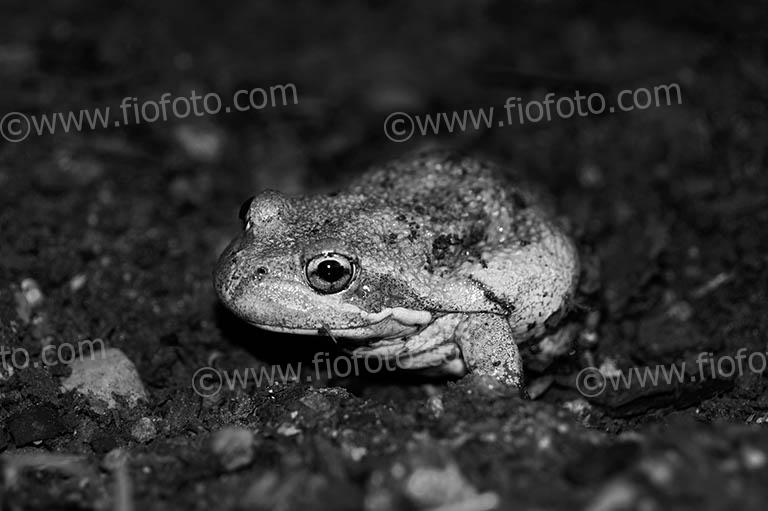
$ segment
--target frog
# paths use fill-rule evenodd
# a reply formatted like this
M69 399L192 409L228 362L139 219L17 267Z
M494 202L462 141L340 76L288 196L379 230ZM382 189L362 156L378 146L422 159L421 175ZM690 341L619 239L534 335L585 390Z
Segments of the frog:
M493 159L448 149L416 151L370 168L336 192L308 195L287 195L275 190L264 190L244 202L239 211L242 229L220 255L214 271L214 286L221 303L240 319L267 331L329 337L354 356L396 360L398 369L461 377L470 373L518 390L523 384L523 370L519 344L550 331L570 308L579 273L579 259L575 244L564 221L555 214L550 197L515 170Z

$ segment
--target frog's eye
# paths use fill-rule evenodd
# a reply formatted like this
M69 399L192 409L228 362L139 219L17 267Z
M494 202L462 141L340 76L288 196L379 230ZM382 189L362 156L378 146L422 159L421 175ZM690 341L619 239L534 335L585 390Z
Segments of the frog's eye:
M316 291L323 294L329 294L338 292L347 288L354 276L355 266L352 260L348 257L340 254L331 253L327 253L315 257L308 262L305 269L307 279L311 287Z
M247 220L247 216L250 209L251 204L255 197L253 196L248 199L241 204L239 211L238 216L242 223L245 229L248 230L250 226Z

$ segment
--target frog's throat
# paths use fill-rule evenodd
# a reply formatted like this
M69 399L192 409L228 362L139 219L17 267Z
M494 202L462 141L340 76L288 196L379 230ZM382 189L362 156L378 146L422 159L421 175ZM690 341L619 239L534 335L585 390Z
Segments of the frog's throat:
M398 307L393 308L387 308L377 313L363 313L360 317L360 325L340 327L335 327L319 325L313 328L306 328L254 323L258 327L270 331L303 335L319 335L324 332L347 339L369 339L373 337L385 338L414 333L420 330L431 322L433 317L430 312L414 310Z

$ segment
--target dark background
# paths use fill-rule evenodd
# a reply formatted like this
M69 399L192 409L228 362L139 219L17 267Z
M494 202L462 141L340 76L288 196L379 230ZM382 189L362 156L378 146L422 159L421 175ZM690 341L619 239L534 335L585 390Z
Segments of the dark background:
M600 364L622 368L691 362L703 351L732 356L741 347L765 353L768 277L766 117L768 32L764 2L644 2L632 8L615 2L526 1L351 2L4 2L0 7L0 115L16 111L31 115L117 105L124 96L156 100L164 93L215 92L225 101L238 89L294 83L299 104L273 109L31 137L19 143L0 141L0 344L39 354L44 338L59 343L99 337L134 360L151 402L100 416L78 395L58 391L61 369L26 369L0 379L0 438L3 502L10 509L107 509L113 503L114 483L102 460L116 447L128 451L135 509L379 509L419 507L404 481L419 473L444 495L464 487L499 499L499 509L764 509L768 489L767 379L760 374L624 389L586 401L574 388L579 369ZM191 390L192 373L211 362L227 370L310 359L315 351L333 349L328 340L270 335L244 326L217 307L210 279L216 257L240 227L236 212L243 199L265 187L300 193L339 186L368 165L418 146L424 138L400 145L385 138L381 124L390 112L429 113L502 105L507 96L540 97L545 93L599 92L680 83L684 104L631 112L441 135L444 144L494 155L525 171L549 188L574 230L586 266L578 298L567 323L579 328L557 357L528 350L529 399L476 394L466 381L406 381L377 376L243 388L204 401ZM227 472L208 446L211 433L226 425L241 425L255 432L254 460L240 471ZM82 470L18 469L18 455L82 454ZM35 278L46 298L32 317L22 317L15 298L25 278ZM155 438L143 444L131 436L131 427L143 416L158 426ZM21 446L11 427L39 431L39 441ZM483 509L470 498L462 509Z

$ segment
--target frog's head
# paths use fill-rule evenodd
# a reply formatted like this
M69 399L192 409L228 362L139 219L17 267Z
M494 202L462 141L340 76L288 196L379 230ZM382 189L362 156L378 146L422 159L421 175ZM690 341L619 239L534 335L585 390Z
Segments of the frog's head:
M216 290L223 303L238 316L252 324L274 331L316 335L326 333L344 338L359 339L398 337L418 331L432 321L433 314L419 296L424 294L409 284L412 261L405 261L397 246L382 248L380 229L372 225L371 217L360 213L364 199L357 197L290 198L273 191L266 191L245 202L239 211L244 229L221 254L214 276Z

